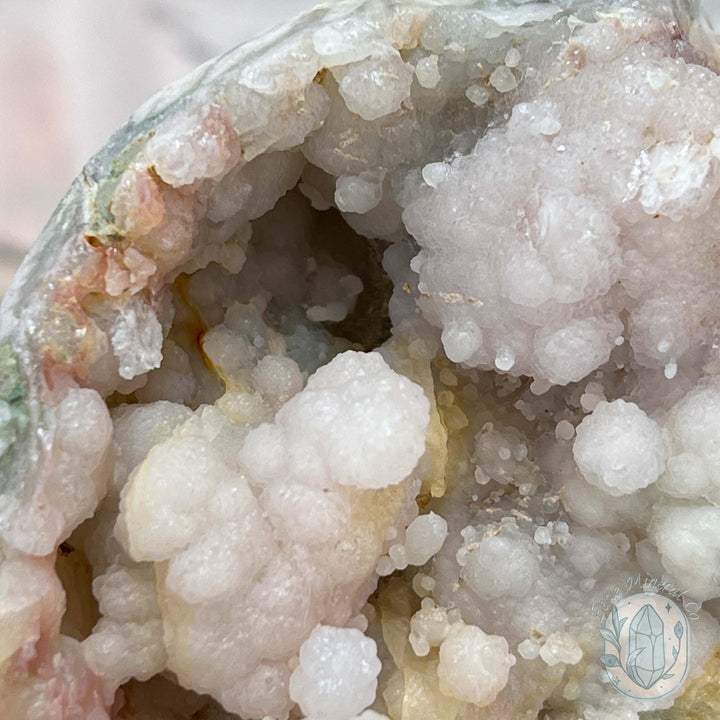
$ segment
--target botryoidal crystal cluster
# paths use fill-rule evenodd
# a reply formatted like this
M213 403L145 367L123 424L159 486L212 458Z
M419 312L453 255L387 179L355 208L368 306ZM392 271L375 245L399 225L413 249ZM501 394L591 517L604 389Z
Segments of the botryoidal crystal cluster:
M349 1L315 11L204 66L147 102L86 167L50 221L2 304L0 338L0 717L4 720L577 720L720 717L720 80L713 36L690 9L657 0ZM665 696L641 700L618 691L603 665L602 600L627 587L627 578L650 578L674 592L688 619L687 677Z

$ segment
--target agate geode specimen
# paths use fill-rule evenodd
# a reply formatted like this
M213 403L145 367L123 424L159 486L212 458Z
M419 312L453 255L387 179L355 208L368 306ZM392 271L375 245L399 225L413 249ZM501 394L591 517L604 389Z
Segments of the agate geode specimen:
M0 357L0 716L5 720L218 720L222 718L337 720L618 720L720 717L720 280L720 90L714 37L692 8L653 0L430 2L373 0L335 4L231 52L151 99L84 169L27 258L2 306ZM663 651L663 608L646 605L631 620L620 615L620 597L631 590L667 593L679 615ZM621 667L646 693L643 700L619 690L610 669Z

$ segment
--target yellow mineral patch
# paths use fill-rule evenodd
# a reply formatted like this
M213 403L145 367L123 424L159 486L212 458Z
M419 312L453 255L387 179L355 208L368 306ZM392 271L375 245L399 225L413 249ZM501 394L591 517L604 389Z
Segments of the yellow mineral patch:
M673 707L656 713L640 713L640 717L644 720L714 720L720 716L720 644L706 664L702 675L691 682L684 691L675 701Z
M392 368L420 385L430 401L430 418L426 433L426 452L419 465L423 482L419 497L421 503L431 497L443 497L446 489L446 471L448 459L448 432L439 411L435 390L431 361L412 353L412 348L406 342L393 340L388 343L388 353L384 356Z
M445 474L447 463L447 431L444 425L435 405L431 406L430 420L426 434L427 457L429 461L429 468L423 484L423 492L428 492L433 497L442 497L446 489Z
M417 657L408 640L410 632L410 619L415 611L419 609L419 599L412 590L407 578L392 577L379 589L377 604L381 620L382 636L395 665L384 681L382 674L380 687L391 720L454 720L464 703L444 695L440 691L437 673L438 659L437 649L433 649L426 657Z

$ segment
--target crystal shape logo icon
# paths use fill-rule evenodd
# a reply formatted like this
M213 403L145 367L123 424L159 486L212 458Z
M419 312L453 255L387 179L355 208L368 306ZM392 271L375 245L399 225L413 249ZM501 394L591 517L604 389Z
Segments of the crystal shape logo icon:
M665 663L665 656L663 638L664 625L662 620L651 604L646 603L636 614L630 623L627 666L627 670L634 682L647 690L658 681L664 673Z
M600 658L613 685L620 692L636 699L653 699L666 696L679 689L686 677L689 657L689 645L687 620L682 610L674 601L663 595L650 592L642 592L623 598L613 604L604 625L598 629L604 640L604 652Z

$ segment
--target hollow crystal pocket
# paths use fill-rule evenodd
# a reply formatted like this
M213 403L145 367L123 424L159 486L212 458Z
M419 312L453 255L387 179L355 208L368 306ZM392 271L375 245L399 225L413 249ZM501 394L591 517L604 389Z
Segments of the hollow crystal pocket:
M710 26L668 3L371 2L321 8L212 62L148 101L89 163L57 210L2 301L0 354L0 715L4 718L306 718L310 720L476 718L716 717L720 537L717 229L720 218L720 93ZM615 617L639 593L653 594L651 609ZM636 689L664 688L653 697L612 681L619 666Z

